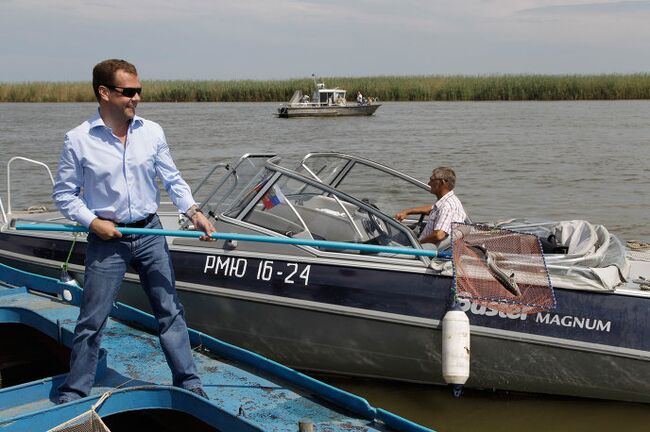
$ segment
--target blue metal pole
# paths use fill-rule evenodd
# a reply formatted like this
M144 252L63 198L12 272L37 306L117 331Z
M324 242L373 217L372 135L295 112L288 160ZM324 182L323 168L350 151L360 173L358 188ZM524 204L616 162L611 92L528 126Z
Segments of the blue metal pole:
M439 252L435 250L429 250L399 247L342 242L280 237L216 232L211 237L215 239L244 241L265 243L299 245L326 248L356 250L377 253L384 253L444 258L449 259L453 256L448 252ZM120 228L117 230L126 235L161 235L165 236L198 238L206 234L200 231L133 228ZM77 226L61 224L34 224L20 223L15 226L16 230L75 232L88 232L88 228L81 226Z

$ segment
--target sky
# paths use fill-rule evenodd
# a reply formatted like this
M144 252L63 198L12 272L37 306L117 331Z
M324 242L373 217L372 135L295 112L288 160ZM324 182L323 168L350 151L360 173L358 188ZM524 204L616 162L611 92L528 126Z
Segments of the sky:
M173 0L0 0L0 82L57 81L90 81L92 68L97 62L109 58L123 58L135 64L141 79L227 80L240 79L282 79L311 77L398 75L589 74L650 72L650 1L512 0Z

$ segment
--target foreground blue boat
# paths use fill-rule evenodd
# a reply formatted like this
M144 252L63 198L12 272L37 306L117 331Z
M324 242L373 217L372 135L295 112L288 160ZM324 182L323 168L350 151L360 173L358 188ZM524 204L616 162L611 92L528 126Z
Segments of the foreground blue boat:
M363 399L325 384L265 358L190 329L190 337L195 350L195 360L210 400L200 398L190 392L170 385L171 377L157 339L153 317L129 306L116 303L106 328L96 382L89 397L63 405L56 405L56 390L65 377L64 373L47 375L47 371L65 370L82 290L77 286L0 264L0 340L4 345L0 355L0 403L0 431L49 430L87 412L97 403L95 410L112 431L140 429L173 430L270 431L300 430L354 431L419 431L430 430L383 410L372 407ZM145 426L136 422L148 422Z

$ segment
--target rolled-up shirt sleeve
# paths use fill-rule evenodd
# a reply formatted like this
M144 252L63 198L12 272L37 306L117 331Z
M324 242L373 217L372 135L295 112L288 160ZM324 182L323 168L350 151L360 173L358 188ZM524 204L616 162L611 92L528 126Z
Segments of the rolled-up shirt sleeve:
M83 171L75 154L73 145L68 135L66 135L63 148L61 154L52 196L57 207L65 217L88 227L93 220L97 217L87 206L80 194L83 187Z
M161 136L158 143L155 165L156 172L169 196L171 200L174 204L181 212L185 213L195 202L189 186L183 179L172 158L171 153L163 133L161 132Z

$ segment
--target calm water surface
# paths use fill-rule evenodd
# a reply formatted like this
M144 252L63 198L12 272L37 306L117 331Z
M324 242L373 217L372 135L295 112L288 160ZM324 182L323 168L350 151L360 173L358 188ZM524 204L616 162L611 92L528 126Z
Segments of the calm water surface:
M611 101L597 102L385 103L372 118L278 119L273 116L277 104L260 103L140 104L138 114L162 124L177 164L190 184L195 184L216 161L231 160L247 152L275 152L291 163L308 151L340 151L361 155L387 164L425 180L436 165L454 166L458 177L457 192L474 221L489 221L521 216L557 219L584 219L603 224L622 239L650 241L650 101ZM603 431L607 430L650 431L650 409L647 405L473 391L456 401L443 389L404 384L392 384L327 377L329 382L366 397L370 402L440 431ZM0 194L6 206L6 161L16 155L39 159L55 170L64 133L94 113L95 104L0 104ZM38 201L48 204L50 189L47 178L17 163L12 180L14 209ZM394 201L409 205L409 198L395 194Z

